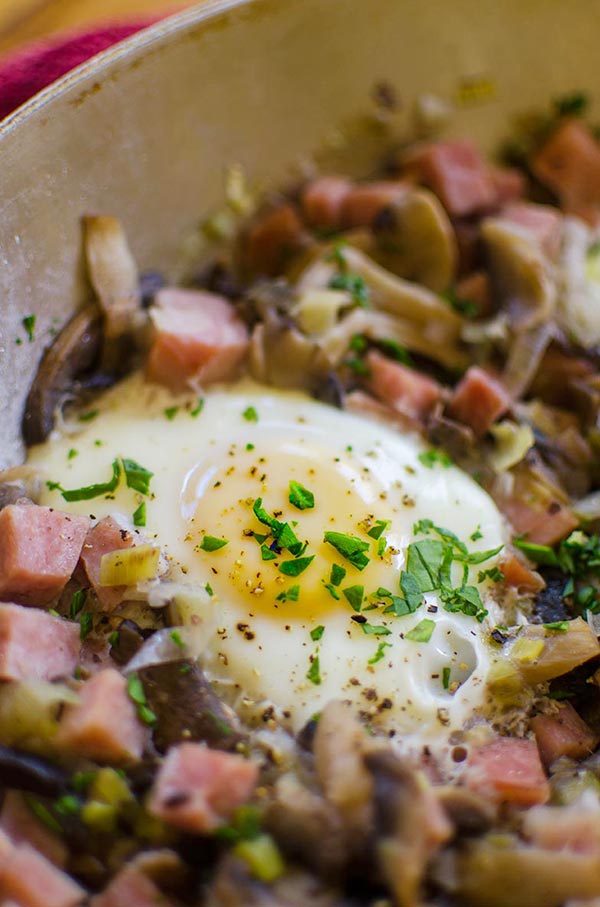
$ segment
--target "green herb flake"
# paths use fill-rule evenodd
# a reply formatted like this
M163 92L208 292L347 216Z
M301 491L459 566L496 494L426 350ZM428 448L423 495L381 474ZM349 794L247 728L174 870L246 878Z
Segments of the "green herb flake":
M48 828L54 832L62 835L63 831L62 826L43 803L29 793L24 793L23 797L27 805L36 818Z
M483 532L482 534L479 524L476 529L474 531L470 536L470 540L474 542L479 540L484 537L483 536Z
M320 664L318 650L311 658L310 665L305 678L315 685L321 685Z
M376 346L389 358L408 366L413 366L414 363L407 349L396 341L392 339L378 339L376 342Z
M25 316L22 320L22 324L27 334L29 342L32 343L34 340L34 335L36 320L36 316L32 314Z
M49 490L59 490L63 498L68 502L72 502L90 499L114 492L118 485L121 473L121 467L118 459L115 459L112 464L112 478L107 482L92 485L70 490L64 489L58 482L48 482L46 483Z
M78 814L81 808L81 804L78 798L71 794L65 794L56 800L53 805L56 812L63 816L73 816Z
M146 705L139 705L137 709L138 716L142 722L152 727L157 721L157 717L155 713Z
M128 487L144 495L148 495L150 485L150 481L154 474L149 470L142 466L132 459L122 458L122 464L124 473L127 487Z
M513 541L514 546L522 552L531 560L535 563L547 566L559 566L559 561L557 555L551 547L544 545L537 544L529 542L521 537L515 537Z
M205 401L204 402L204 398L199 397L194 407L190 411L189 415L193 418L197 418L203 410Z
M300 510L313 509L315 504L314 494L299 483L293 480L290 480L289 485L289 491L288 500L293 506Z
M370 377L371 373L371 370L365 361L359 358L353 357L349 357L344 360L344 364L356 375L362 377Z
M451 673L451 668L446 666L442 671L442 685L445 690L449 689Z
M260 420L256 409L252 406L248 406L242 414L243 417L246 421L256 423Z
M214 596L214 591L210 583L208 581L205 585L205 590L210 597Z
M71 620L75 620L84 606L87 595L87 590L83 589L78 589L73 595L69 609L69 616Z
M335 586L339 586L345 577L347 572L345 568L337 564L333 564L331 569L330 578L330 583Z
M556 621L548 623L544 623L543 627L548 630L558 632L568 632L571 623L567 620L563 620L561 621Z
M169 421L173 421L179 411L180 407L178 406L172 406L164 409L164 415Z
M383 659L385 654L385 648L392 647L391 644L384 641L379 643L379 644L375 653L368 661L368 665L373 665L377 663Z
M368 343L367 339L364 335L358 334L354 334L350 340L349 349L356 353L361 354L365 352L368 348Z
M581 116L585 114L589 107L590 100L588 95L581 91L576 91L560 97L553 100L553 105L556 113L560 116Z
M460 314L468 318L474 318L478 313L477 305L470 300L464 298L458 295L455 290L451 289L441 294L441 298L453 309Z
M389 525L389 521L385 520L376 520L374 525L367 533L368 536L375 540L379 540L385 530Z
M334 599L339 601L340 597L339 593L337 589L333 584L324 581L323 579L322 581L325 588Z
M299 557L293 560L283 561L279 566L279 571L285 575L292 577L296 577L305 571L314 559L314 555L304 557Z
M212 537L214 536L205 535L200 545L200 549L208 552L212 552L220 549L224 547L229 543L227 539Z
M426 643L430 640L435 628L435 622L429 618L424 618L408 632L404 636L405 639L420 643Z
M278 554L265 544L261 544L261 560L266 561L273 560L277 558Z
M369 308L371 293L363 278L359 275L346 272L338 274L332 277L328 285L330 289L334 289L346 291L350 294L354 304L363 308Z
M382 538L378 539L377 544L377 556L382 557L387 547L387 543L386 539L382 537Z
M277 601L286 602L290 601L297 602L299 598L300 590L300 585L296 584L278 594L276 598Z
M93 614L89 612L85 612L80 615L79 619L80 627L80 638L83 642L87 637L93 630Z
M350 535L332 531L326 531L324 535L324 541L331 545L337 550L339 554L347 560L359 570L363 570L369 563L369 559L364 553L369 547L369 543Z
M142 683L137 673L131 673L127 680L127 691L130 698L136 705L142 705L146 704L146 697Z
M319 625L312 630L310 632L311 639L314 641L319 641L323 636L325 631L325 627L323 625Z
M367 622L367 623L358 624L365 635L384 636L391 635L391 631L386 626L380 626L372 625Z
M142 502L134 512L132 517L134 526L139 527L146 527L146 503Z
M67 455L67 459L70 461L74 459L79 454L78 450L74 448L70 448Z
M115 630L110 633L107 640L111 648L117 645L119 641L120 635L119 631Z
M251 443L247 443L245 447L245 450L249 452L249 451L253 451L255 449L255 445Z
M170 637L172 641L177 647L181 649L185 648L185 644L183 640L179 631L178 630L174 630L170 632Z
M500 582L504 581L505 577L501 570L497 567L490 568L486 570L482 570L478 572L477 582L482 582L487 579L488 579L494 582Z
M418 459L422 465L432 470L436 464L444 468L448 468L453 465L452 459L442 450L435 448L431 448L430 450L423 452L418 455Z
M353 585L342 590L343 594L354 611L361 612L362 604L364 597L364 586L360 585Z
M99 414L99 409L95 409L79 414L78 419L79 422L88 422L94 420Z

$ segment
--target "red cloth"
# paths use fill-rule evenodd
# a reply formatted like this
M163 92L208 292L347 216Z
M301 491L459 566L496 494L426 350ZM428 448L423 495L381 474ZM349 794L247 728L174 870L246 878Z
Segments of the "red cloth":
M121 41L157 20L152 18L107 26L97 29L75 33L69 36L36 43L14 53L0 60L0 119L5 117L35 94L75 67L114 44Z

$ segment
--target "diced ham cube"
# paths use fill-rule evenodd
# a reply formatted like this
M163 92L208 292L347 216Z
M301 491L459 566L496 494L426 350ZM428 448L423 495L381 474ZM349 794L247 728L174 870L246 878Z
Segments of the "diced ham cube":
M499 214L499 219L518 225L528 232L535 243L552 259L556 258L560 250L562 234L562 216L557 209L547 205L516 201L506 205L502 208Z
M441 396L442 388L435 380L404 365L389 359L372 349L365 359L371 375L366 382L367 386L376 398L387 404L406 416L422 421L431 413Z
M306 240L304 227L294 206L286 203L262 215L251 227L245 239L244 250L244 261L246 269L252 274L257 274L273 276L281 271L295 252L302 248Z
M570 118L563 121L552 134L531 162L532 170L539 180L557 195L564 210L568 213L575 214L595 224L598 217L598 208L600 204L600 146L588 126L579 119Z
M0 815L0 828L10 839L15 844L27 843L58 867L63 869L66 864L68 852L65 842L54 832L40 822L25 801L21 792L14 790L8 790L5 794Z
M135 706L128 694L126 679L115 668L105 668L84 683L79 692L80 701L77 705L67 706L62 717L57 738L58 744L73 753L103 763L116 764L141 757L149 731L138 719Z
M333 230L339 229L342 221L342 206L352 187L349 180L334 176L325 176L308 183L303 189L301 199L302 210L307 223L312 227Z
M438 197L450 215L456 217L479 213L493 208L497 202L497 192L488 166L472 142L468 140L453 141L417 145L404 159L404 164L408 169L409 174L414 174L420 182L429 187Z
M72 673L77 664L80 646L80 628L78 624L47 613L39 609L26 607L15 604L0 604L0 680L12 680L31 679L52 680Z
M462 278L456 285L456 295L460 300L464 300L472 305L474 309L473 313L474 317L483 317L491 315L493 311L493 303L489 275L484 271L477 270L471 273Z
M513 554L510 554L498 563L499 568L504 575L506 584L524 592L536 593L545 588L545 583L540 574L528 567L520 558Z
M480 437L488 431L497 419L505 413L509 407L511 402L509 395L502 385L486 372L477 366L471 366L456 387L448 408L449 415L472 428L475 434Z
M82 903L85 897L85 892L75 881L53 865L42 855L26 844L12 845L4 835L0 848L0 893L7 902L13 901L21 907L76 907Z
M0 509L0 601L15 601L26 604L46 604L61 592L75 569L89 524L89 518L57 511L51 508L30 504L13 504Z
M149 877L136 868L125 866L111 881L102 893L92 898L90 902L90 907L169 907L173 903L164 896L160 890Z
M590 790L571 805L561 807L537 806L527 811L523 818L523 832L526 838L541 848L559 851L569 850L579 853L589 853L597 856L600 851L600 809L596 795ZM596 902L587 901L580 907L592 907ZM569 907L573 907L574 902L569 901Z
M539 544L552 546L565 537L579 525L579 521L567 503L564 496L550 481L546 482L538 475L529 470L526 464L519 464L513 470L512 490L508 494L501 490L496 494L492 489L492 496L513 527L516 535L524 535L529 541Z
M370 226L381 211L388 206L405 195L410 185L406 180L386 181L370 182L357 185L350 190L344 200L341 210L341 222L344 227Z
M236 808L248 801L255 787L258 775L257 765L238 755L210 749L195 743L184 743L171 748L158 774L151 796L149 807L150 812L167 823L185 831L202 834L211 832L228 820Z
M204 291L164 288L157 293L151 312L155 333L146 368L148 379L162 384L175 392L185 390L192 379L205 384L233 378L247 351L248 345L248 331L243 322L237 317L234 307L224 297Z
M526 180L524 174L516 168L508 167L490 167L490 174L497 196L497 200L500 205L520 199L525 195L526 187Z
M112 517L103 517L87 534L81 552L81 562L99 600L104 610L111 611L123 600L127 586L116 586L109 587L100 585L100 576L102 555L118 550L128 549L134 545L134 535L122 529Z
M540 714L531 719L531 727L534 732L543 764L548 768L558 759L564 756L574 759L581 759L591 754L598 744L599 738L583 720L569 702L560 703L559 710L553 714Z
M497 739L474 749L470 753L465 779L468 786L493 800L525 807L546 803L550 795L550 788L546 778L535 741L505 737L498 737Z

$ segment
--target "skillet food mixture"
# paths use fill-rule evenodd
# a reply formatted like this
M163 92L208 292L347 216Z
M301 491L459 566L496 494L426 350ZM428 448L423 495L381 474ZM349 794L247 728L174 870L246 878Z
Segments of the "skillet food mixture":
M121 225L109 215L84 218L85 248L94 298L71 319L45 352L23 416L28 462L0 477L0 764L4 796L0 813L0 896L6 907L177 907L279 907L364 905L510 907L591 907L600 903L600 453L600 146L585 119L584 98L573 94L518 135L511 167L491 165L468 140L423 140L394 151L380 177L359 183L338 175L315 176L256 207L238 169L229 172L226 207L204 225L216 240L214 262L184 288L167 287L160 274L138 274ZM34 313L23 320L30 337L36 329Z

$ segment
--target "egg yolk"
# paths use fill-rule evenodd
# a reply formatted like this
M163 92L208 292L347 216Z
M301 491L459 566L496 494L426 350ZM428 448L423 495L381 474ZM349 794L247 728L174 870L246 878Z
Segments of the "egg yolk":
M402 491L390 494L364 463L347 452L339 456L299 440L261 445L233 446L225 451L219 466L198 465L188 477L183 494L182 509L190 524L186 540L202 563L215 592L226 601L234 598L252 615L260 614L276 617L294 601L294 617L299 620L316 619L355 600L362 587L365 598L382 587L396 595L400 565L400 551L412 533L410 510L402 504ZM289 483L297 483L311 495L294 494ZM325 534L342 533L343 539L331 535L327 542Z

